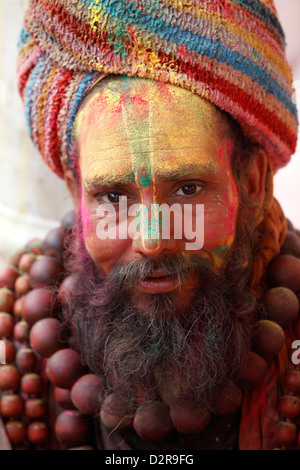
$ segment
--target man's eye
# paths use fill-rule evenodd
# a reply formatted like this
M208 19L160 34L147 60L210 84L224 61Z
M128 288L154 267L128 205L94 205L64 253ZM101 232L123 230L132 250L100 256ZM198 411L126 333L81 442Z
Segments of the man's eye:
M178 196L191 196L197 194L202 187L202 186L196 184L190 183L192 184L186 184L181 187L176 191L175 195Z
M121 202L123 197L124 198L127 197L123 195L123 194L115 192L109 192L105 194L104 193L101 197L101 200L105 203L113 204L117 204Z

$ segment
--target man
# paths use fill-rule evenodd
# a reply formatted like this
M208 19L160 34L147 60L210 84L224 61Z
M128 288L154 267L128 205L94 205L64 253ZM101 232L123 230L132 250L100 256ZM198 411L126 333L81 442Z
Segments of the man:
M68 431L67 414L60 414L53 426L58 439L68 448L90 443L99 448L142 449L244 449L297 448L299 412L298 385L283 389L284 399L294 402L293 411L285 411L280 395L279 375L291 366L291 325L281 328L286 318L273 322L262 320L266 314L267 266L280 251L286 236L286 220L272 194L272 173L287 163L295 149L297 130L296 110L292 97L292 77L284 56L284 37L272 2L196 1L183 2L161 1L53 1L31 0L20 42L19 89L23 98L31 137L49 166L66 181L76 207L76 221L64 267L71 275L60 290L65 322L75 338L68 347L53 354L45 365L48 379L57 389L70 390L72 405L85 413L81 391L91 400L90 391L79 381L94 380L97 396L96 431L87 439L82 417L73 417L74 429ZM271 287L281 285L295 311L292 320L297 323L299 304L295 294L300 287L279 282L276 268L270 271ZM29 324L28 297L43 284L44 273L37 274L37 260L30 271L31 290L23 302L22 315ZM28 422L27 438L33 444L42 444L43 426ZM40 354L44 347L37 344L37 321L30 334L33 350ZM5 429L14 444L27 440L16 436L8 423ZM74 349L89 373L86 377L73 357ZM295 256L289 272L299 273L299 263ZM298 370L293 370L294 381L298 379Z

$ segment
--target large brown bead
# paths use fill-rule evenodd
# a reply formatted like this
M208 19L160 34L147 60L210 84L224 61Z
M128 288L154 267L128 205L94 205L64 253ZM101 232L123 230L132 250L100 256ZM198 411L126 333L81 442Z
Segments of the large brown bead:
M203 407L191 406L181 401L178 400L171 404L170 413L171 419L176 430L183 434L195 434L200 432L204 430L207 426L211 419L211 415L208 410Z
M161 402L151 401L153 402L147 402L141 405L137 410L134 419L133 426L140 438L149 441L155 442L163 440L173 431L173 427L168 406Z
M134 409L132 401L124 398L117 392L114 392L107 396L102 406L100 415L102 423L109 429L114 430L122 431L132 426L134 413Z
M17 319L21 319L23 314L22 311L22 307L24 299L24 297L19 297L21 298L16 299L14 303L13 310L13 314Z
M33 350L29 348L22 348L18 350L16 357L16 364L20 371L24 373L28 372L32 372L36 369L37 363L37 357Z
M58 281L61 275L63 268L59 261L53 257L45 256L36 260L31 267L29 273L31 286L34 288L43 287L54 284Z
M6 425L6 430L8 437L13 444L19 443L26 439L26 429L25 424L21 421L13 420L15 421L9 421Z
M0 315L0 338L7 338L11 336L13 332L14 324L14 320L12 316L12 315L9 314L4 312L1 312Z
M76 408L73 403L71 397L71 390L59 388L60 387L55 387L54 390L54 396L57 403L64 409L68 410L72 409L76 409Z
M1 397L0 404L0 412L4 417L9 418L15 418L19 417L23 414L24 408L24 403L22 398L18 395L12 394L7 394L9 395L4 395Z
M87 450L93 450L95 449L91 446L87 445L83 446L82 446L70 448L67 450L80 450L78 451Z
M71 392L71 398L75 406L83 413L89 415L95 415L100 412L101 399L100 394L103 387L103 379L100 378L93 374L86 374L78 379L73 386Z
M22 392L29 394L35 394L33 395L40 393L42 388L42 382L41 378L38 374L34 373L26 373L21 379L21 388Z
M22 255L19 262L19 267L20 271L25 273L29 273L31 267L35 261L36 260L36 256L32 253L26 253Z
M20 382L20 373L17 368L13 365L2 365L4 366L0 366L0 388L3 390L14 390L18 389Z
M11 313L13 308L15 297L14 299L14 294L10 289L4 288L0 288L0 312L2 312Z
M46 408L45 403L42 399L38 398L33 398L26 400L25 405L25 415L31 419L37 419L42 417L46 412Z
M16 279L14 288L16 293L21 296L26 294L31 290L31 286L29 277L27 274L23 274Z
M280 250L281 254L288 254L300 258L300 238L295 232L291 231L288 230L286 236L285 240Z
M72 297L72 293L77 291L76 290L78 276L76 274L72 274L68 276L67 276L61 284L59 289L59 293L58 295L59 299L63 304L67 304Z
M263 302L265 306L267 314L269 319L282 325L296 320L298 315L299 309L299 302L297 297L295 293L291 290L287 288L283 287L277 287L269 290L263 298Z
M55 425L55 432L58 440L68 447L75 447L83 445L88 444L91 437L91 430L92 421L87 417L78 411L74 410L68 410L64 411L57 417Z
M19 264L20 260L22 256L25 252L24 250L15 250L8 254L8 255L6 259L8 265L11 265L17 268Z
M60 346L59 335L60 327L60 323L57 319L53 318L44 318L35 323L32 328L30 332L30 341L31 345L35 351L39 354L44 357L49 357L57 351L59 350Z
M15 289L14 288L15 282L19 275L18 269L16 267L12 266L8 266L0 271L0 287L3 288L7 288L11 290Z
M55 228L50 231L47 235L44 240L43 245L44 252L46 256L54 256L61 255L64 249L65 239L65 230L61 227L57 228Z
M1 340L4 342L5 346L5 359L7 364L8 364L14 361L16 353L16 348L14 344L9 340L5 339Z
M80 377L84 374L85 370L81 362L79 354L75 350L71 349L63 349L53 354L48 360L46 370L49 380L57 387L70 389Z
M280 414L286 418L292 418L297 417L300 413L300 399L295 396L291 396L285 395L281 397L280 397L278 409L279 409Z
M259 355L251 351L250 351L247 358L246 362L237 380L237 385L243 389L255 389L259 387L265 376L267 372L268 368L267 362Z
M242 392L239 387L237 387L233 382L228 381L228 382L223 388L219 395L217 397L214 403L214 413L218 415L228 415L233 413L241 406L242 400Z
M296 440L297 436L297 427L295 424L282 421L278 423L275 429L275 440L277 444L284 446L290 446L294 444Z
M294 370L288 370L285 375L284 379L284 383L287 388L292 392L296 393L300 393L300 371Z
M283 346L285 342L285 334L282 328L276 323L272 321L268 320L261 320L257 322L255 328L255 332L252 339L252 349L257 353L268 359L274 357L279 353Z
M23 320L15 324L14 328L14 332L13 334L15 339L20 342L23 343L23 342L27 342L29 339L30 326L29 325L26 321Z
M70 211L64 215L61 221L61 225L63 229L66 229L66 231L72 230L73 226L74 227L76 219L75 211Z
M56 309L57 305L57 300L55 295L50 289L46 288L36 288L28 293L24 298L22 309L23 316L30 326L43 318L49 317Z
M298 337L300 340L300 315L294 323L293 328L293 329L297 339Z
M294 256L288 255L279 255L273 259L269 265L268 270L268 280L271 287L275 287L280 286L288 288L295 292L300 291L300 260Z
M42 240L38 238L34 238L28 242L27 243L25 247L26 252L35 254L36 255L42 255L43 253L43 244Z
M47 426L44 422L40 421L34 421L28 425L27 432L27 436L29 441L34 444L37 445L41 444L46 441L46 440L48 436L48 430Z

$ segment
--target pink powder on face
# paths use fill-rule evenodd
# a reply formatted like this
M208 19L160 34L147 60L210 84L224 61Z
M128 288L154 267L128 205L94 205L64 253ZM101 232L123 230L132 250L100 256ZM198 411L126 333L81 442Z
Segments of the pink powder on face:
M87 231L89 230L93 230L94 227L93 224L90 209L87 205L83 194L81 194L80 210L81 222L82 220L83 233L84 239L86 239Z
M227 151L228 157L231 157L233 148L232 143L230 139L228 139L227 142Z
M224 157L224 149L222 146L218 151L218 155L219 161L223 163Z
M236 207L238 203L238 193L235 182L230 169L229 160L232 150L232 142L228 138L226 148L228 157L228 161L225 161L224 157L225 155L223 146L219 149L218 154L220 164L224 165L226 170L227 179L229 183L228 187L228 191L224 191L223 196L223 203L227 205L227 216L225 220L225 224L228 229L228 238L233 237L234 233L234 229L236 212Z

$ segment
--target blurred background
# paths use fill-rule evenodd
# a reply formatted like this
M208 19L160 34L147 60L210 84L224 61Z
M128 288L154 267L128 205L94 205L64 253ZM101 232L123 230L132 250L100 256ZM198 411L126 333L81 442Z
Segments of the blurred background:
M73 208L72 202L63 182L56 177L46 166L34 148L27 134L22 104L17 91L15 67L17 56L17 44L27 0L0 0L0 267L4 264L4 260L7 254L14 249L23 248L24 244L32 238L43 238L51 228L58 226L60 220L64 214ZM287 217L291 220L295 227L300 228L300 142L297 151L290 164L275 175L275 195L281 204ZM297 103L300 111L300 0L274 0L286 34L287 48L288 57L294 73Z

